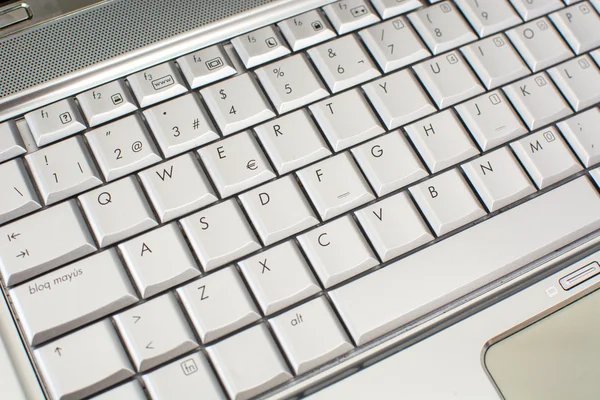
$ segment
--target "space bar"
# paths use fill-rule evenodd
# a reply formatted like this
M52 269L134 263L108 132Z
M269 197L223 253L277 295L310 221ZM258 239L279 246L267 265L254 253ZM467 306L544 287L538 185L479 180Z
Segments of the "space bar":
M406 324L455 300L507 274L600 228L600 197L588 178L584 176L470 228L423 250L330 292L332 299L355 342L361 345Z

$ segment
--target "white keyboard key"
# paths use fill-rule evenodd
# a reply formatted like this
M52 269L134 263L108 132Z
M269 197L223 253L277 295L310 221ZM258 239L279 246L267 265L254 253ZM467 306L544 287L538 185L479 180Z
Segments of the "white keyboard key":
M97 250L94 242L87 228L75 201L67 201L10 224L3 225L0 229L0 271L7 285L11 286L91 253Z
M173 362L169 364L143 376L144 383L149 393L153 399L167 399L190 400L198 399L201 396L208 399L213 399L226 400L218 381L215 376L204 354L198 352Z
M299 236L298 239L308 259L324 287L329 288L379 264L378 260L350 216L347 215Z
M462 126L453 110L447 110L440 113L436 114L405 127L406 132L431 171L434 173L456 164L468 158L478 154L478 150L472 142L468 134Z
M386 73L406 66L421 60L430 56L431 54L427 48L419 38L415 31L404 17L399 17L360 31L359 34L381 68Z
M192 89L200 87L231 76L237 72L227 54L220 45L215 45L210 47L202 49L179 58L176 60L184 76Z
M550 15L550 18L557 27L574 52L578 55L600 46L600 17L588 2L583 2L561 10Z
M487 89L492 89L503 85L530 74L529 69L514 49L507 38L502 34L498 34L493 36L473 43L461 48L463 54Z
M285 45L282 38L273 26L268 26L235 38L230 41L246 67L251 68L265 63L289 54L290 50Z
M364 49L359 43L354 35L347 35L342 37L309 49L307 52L310 57L328 86L331 92L335 93L345 89L356 85L381 75L381 74Z
M590 1L592 4L596 9L596 10L600 10L600 0L590 0Z
M411 11L418 8L424 4L419 0L371 0L371 2L383 19L387 19L397 15Z
M498 90L487 93L468 101L455 106L456 110L481 149L485 151L498 146L524 134L527 133L527 129L524 125L507 100L502 91Z
M458 6L474 28L480 37L484 37L504 30L522 22L519 17L513 9L507 2L495 0L455 0Z
M459 51L453 51L416 65L412 67L421 81L440 109L453 105L476 95L486 91L463 58Z
M550 127L541 131L532 134L518 141L511 143L511 146L533 180L540 189L545 188L583 169L577 160L554 127Z
M254 128L259 139L279 174L285 174L332 154L318 129L306 110L302 109L258 126Z
M425 216L436 235L441 236L486 215L486 213L462 176L455 168L410 188L409 189L417 204Z
M374 199L375 198L364 178L349 154L345 152L334 157L327 159L297 172L298 177L323 220L330 219Z
M376 194L380 196L390 193L428 175L428 173L402 133L394 131L355 148L351 150L358 164L374 189Z
M230 398L236 400L247 400L292 378L284 361L268 330L263 323L207 348L208 353Z
M142 298L147 298L200 275L198 267L180 231L174 222L120 244L118 247Z
M337 36L327 21L316 9L288 19L277 24L293 51L297 51L314 45Z
M563 98L560 93L546 74L542 72L536 75L528 77L503 88L505 93L530 130L534 130L567 116L573 113L570 108Z
M264 244L269 245L316 225L319 221L313 212L310 205L292 175L288 175L240 195L239 198L250 219Z
M177 291L191 321L203 343L205 344L241 328L259 319L260 317L243 283L234 267L227 267L178 289Z
M25 153L26 149L24 145L15 122L11 121L6 121L1 123L0 124L0 163L18 156Z
M322 296L297 307L269 320L272 327L296 374L302 374L342 355L353 349L353 345L340 324L336 316L325 298Z
M598 64L600 67L600 49L595 49L597 50L594 50L589 53L594 59L597 65Z
M264 154L249 131L245 131L200 149L198 152L221 197L225 198L271 179L276 176Z
M25 114L25 119L30 129L37 146L42 146L56 141L72 135L85 129L86 127L83 118L79 112L73 99L68 98L36 110Z
M228 200L187 217L180 221L187 237L190 242L195 253L202 264L204 271L209 271L257 250L261 247L238 205L234 200Z
M83 398L116 384L134 375L132 368L115 331L108 319L102 321L59 339L33 351L35 358L46 383L51 396L55 399L74 399Z
M191 93L143 111L144 115L164 155L168 158L215 140L220 139L206 111L195 94Z
M83 144L80 136L68 139L26 155L26 159L45 205L51 204L101 185L102 181L95 166Z
M549 13L565 6L560 0L509 0L525 21L528 21Z
M507 35L530 68L534 73L545 69L551 66L567 59L573 57L573 53L565 43L559 34L547 18L541 18L541 19L527 23L506 32Z
M573 109L577 112L600 102L600 71L589 56L586 54L582 56L568 61L546 71L554 81L558 88L568 101Z
M166 62L136 73L127 77L127 79L136 98L141 107L145 107L178 95L187 91L183 80L180 76L173 62Z
M318 103L310 105L309 108L318 124L321 128L334 151L341 151L355 144L362 142L385 132L363 95L359 92L359 88L351 90L326 99Z
M595 182L596 186L600 187L600 168L596 168L594 169L589 171L590 176L592 177L594 182Z
M0 192L3 194L0 197L0 225L4 223L41 208L41 204L21 159L16 159L0 165Z
M296 54L296 55L277 61L255 70L255 73L278 112L282 114L321 99L329 95L329 93L324 87L319 78L309 64L304 54Z
M439 4L433 5L423 8L408 15L410 21L433 53L435 55L460 46L477 39L477 37L454 4L448 0Z
M377 22L380 20L377 14L372 8L369 2L365 0L342 0L332 4L326 5L323 10L337 31L340 35L352 31L359 29Z
M93 127L135 111L137 107L130 92L123 81L117 80L87 91L80 94L76 97L87 120L90 126Z
M249 258L239 262L240 268L264 314L269 315L289 306L319 292L320 288L309 268L306 261L294 241L288 241Z
M138 115L133 115L87 132L85 136L91 148L99 167L107 181L112 181L162 160Z
M223 134L226 135L239 131L271 118L275 116L265 96L255 80L247 73L245 73L218 83L203 89L200 92Z
M149 229L157 225L154 215L138 183L132 175L123 179L81 195L78 198L89 222L91 228L100 246L105 247L111 244L127 238Z
M463 231L436 244L328 293L355 342L361 345L408 323L482 287L600 228L600 196L587 177L582 177Z
M600 143L597 142L597 130L600 125L600 111L596 106L594 108L574 116L557 124L558 127L585 167L590 167L600 162Z
M535 188L510 151L506 146L494 151L494 152L486 154L466 164L461 165L463 170L479 195L490 212L496 211L535 192Z
M198 346L177 301L171 292L123 312L113 317L115 323L127 348L136 369L141 372L167 361L191 350Z
M34 346L126 307L139 301L115 250L110 249L44 275L11 290L10 294L29 342Z
M380 258L384 262L388 261L435 239L419 214L406 192L401 192L355 212L357 218Z
M150 168L139 173L139 177L152 204L161 222L170 221L183 215L211 204L218 200L204 172L193 155L188 153Z
M363 90L388 129L394 129L432 113L438 111L410 69L404 69L371 82L362 86Z
M143 390L139 384L136 380L133 380L128 383L122 385L96 396L91 399L95 400L147 400Z

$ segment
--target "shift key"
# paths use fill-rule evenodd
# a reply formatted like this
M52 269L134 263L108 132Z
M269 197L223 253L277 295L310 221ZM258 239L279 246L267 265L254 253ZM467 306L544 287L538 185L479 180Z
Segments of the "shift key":
M80 212L75 202L71 200L52 207L12 223L0 227L0 272L7 286L12 286L93 252L96 250L96 246Z
M34 346L109 314L138 301L138 299L114 248L74 263L42 276L10 290L10 294L28 340Z

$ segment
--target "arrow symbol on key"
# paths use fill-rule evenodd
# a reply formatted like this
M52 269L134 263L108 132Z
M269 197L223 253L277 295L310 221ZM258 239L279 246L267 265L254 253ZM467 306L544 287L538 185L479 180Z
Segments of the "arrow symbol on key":
M146 349L153 349L155 348L151 346L153 342L152 341L148 343L146 347Z
M16 240L17 237L20 236L20 233L13 233L10 235L7 234L7 236L9 240L9 242L13 240Z
M24 249L26 250L20 252L16 257L20 257L23 258L30 255L29 254L29 253L27 249Z
M59 347L55 347L57 348L53 351L56 353L60 356L62 356L61 352L62 350L63 349Z

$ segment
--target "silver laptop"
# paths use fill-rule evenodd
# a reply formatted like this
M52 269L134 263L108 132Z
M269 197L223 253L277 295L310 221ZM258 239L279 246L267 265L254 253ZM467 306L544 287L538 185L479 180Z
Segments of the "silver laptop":
M600 399L600 134L600 0L162 0L33 0L0 2L0 399L230 399L273 398L353 399L376 398L432 400Z

